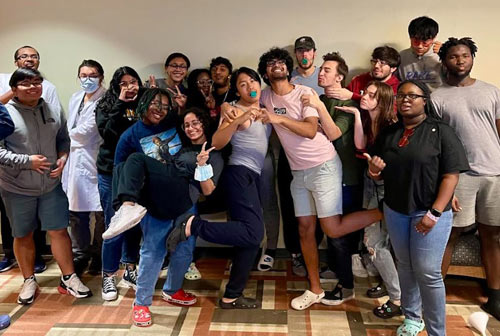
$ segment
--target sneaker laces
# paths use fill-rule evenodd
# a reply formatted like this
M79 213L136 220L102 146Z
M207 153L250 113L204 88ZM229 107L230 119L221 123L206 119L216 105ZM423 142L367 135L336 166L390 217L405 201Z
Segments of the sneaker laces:
M114 291L116 291L116 287L115 280L114 276L104 276L103 279L103 283L102 288L103 286L103 292L106 293Z
M129 277L130 281L134 283L135 285L137 282L137 268L133 269L127 269L128 279Z

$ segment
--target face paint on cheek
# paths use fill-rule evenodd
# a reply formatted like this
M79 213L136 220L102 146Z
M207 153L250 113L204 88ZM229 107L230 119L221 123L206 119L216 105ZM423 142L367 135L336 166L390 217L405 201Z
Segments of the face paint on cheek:
M308 63L308 60L305 58L303 58L301 62L304 66L305 65Z
M257 94L258 93L254 90L253 89L250 93L250 97L255 98L256 98Z

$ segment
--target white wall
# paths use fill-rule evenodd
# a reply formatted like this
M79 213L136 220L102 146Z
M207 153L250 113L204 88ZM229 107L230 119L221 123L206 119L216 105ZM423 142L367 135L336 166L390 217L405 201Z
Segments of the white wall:
M41 54L41 71L58 89L61 100L65 106L71 94L78 89L76 74L78 66L85 57L97 60L104 66L107 83L116 68L122 65L133 66L145 80L149 74L162 75L164 61L169 52L180 51L188 55L192 63L192 68L207 66L212 57L222 55L232 60L235 66L245 65L255 68L260 55L272 46L289 47L299 35L310 35L316 40L319 55L332 51L340 51L354 73L367 67L370 54L374 47L387 43L399 50L408 46L407 25L412 18L422 15L429 15L439 22L441 31L437 37L444 42L449 36L461 37L470 35L477 43L479 48L473 72L474 76L500 86L500 73L495 59L498 53L497 38L500 0L474 1L439 1L423 0L410 2L402 1L326 1L285 1L257 0L249 1L221 0L217 1L193 0L174 1L170 0L89 0L80 2L60 0L26 0L22 1L2 1L0 16L0 72L12 72L15 68L13 64L13 51L23 45L34 45Z

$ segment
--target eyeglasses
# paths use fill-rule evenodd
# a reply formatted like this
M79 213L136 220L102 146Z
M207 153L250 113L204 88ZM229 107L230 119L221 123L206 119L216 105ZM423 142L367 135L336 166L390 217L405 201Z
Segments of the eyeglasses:
M377 65L375 64L380 63L381 66L389 65L387 61L378 59L371 59L370 62L373 65Z
M413 46L417 47L421 45L424 47L428 47L432 45L434 41L433 39L422 40L420 39L414 38L410 38L410 39L412 46Z
M410 129L405 129L403 134L398 143L398 147L402 148L403 147L407 146L409 143L409 138L414 134L415 130L416 129L412 128Z
M171 106L169 105L162 104L161 102L157 101L152 101L149 106L149 108L152 108L162 112L168 113L171 109Z
M182 130L185 130L189 128L189 127L198 129L199 128L203 125L202 124L199 120L195 120L190 123L189 122L185 122L185 123L181 125Z
M16 59L17 60L21 59L24 60L28 58L35 60L39 60L39 55L37 54L30 54L32 55L25 54L21 54L23 55L19 55Z
M213 80L209 79L207 80L200 80L196 81L197 84L201 86L209 86L213 84Z
M89 78L95 79L100 77L100 75L98 74L92 74L88 75L80 75L79 78L84 81L85 81ZM121 82L120 85L121 87Z
M395 95L396 100L401 100L399 101L406 99L404 98L408 98L408 100L413 101L417 99L417 98L421 98L425 99L427 97L423 95L413 94L405 94L399 93Z
M168 66L173 68L175 69L179 69L186 70L188 68L187 65L179 64L169 64Z
M287 63L283 60L279 60L275 59L276 60L271 60L266 62L266 66L269 67L271 67L276 65L281 66L286 64Z
M138 84L138 80L134 79L128 82L123 81L119 83L119 86L122 88L127 88L131 85L134 86Z
M40 80L36 80L34 81L22 81L18 83L17 82L17 86L22 86L28 88L32 86L37 87L41 87L42 85L42 81Z

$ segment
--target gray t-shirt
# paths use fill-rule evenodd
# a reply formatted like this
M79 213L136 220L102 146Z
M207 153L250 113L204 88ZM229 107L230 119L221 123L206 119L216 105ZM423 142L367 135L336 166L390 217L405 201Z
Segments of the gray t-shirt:
M397 75L401 81L408 80L418 80L424 83L428 87L431 92L441 86L443 82L442 76L441 63L437 54L433 52L432 48L425 54L421 56L416 55L410 47L400 52L401 59L401 63L397 71Z
M244 130L239 130L234 133L231 139L232 151L228 164L231 165L240 165L246 167L260 175L264 162L268 147L268 140L272 129L270 124L265 125L260 121L255 121L251 123L250 127Z
M473 85L462 87L450 86L445 83L431 94L431 99L438 115L454 129L463 144L470 167L469 175L491 176L500 175L500 139L496 125L496 120L500 119L500 90L494 86L477 79Z
M311 76L307 77L302 76L297 70L297 68L292 71L291 78L290 82L293 84L298 84L306 86L311 88L316 91L318 95L324 94L324 89L318 85L318 78L320 69L319 67L315 67L315 71L314 72Z

